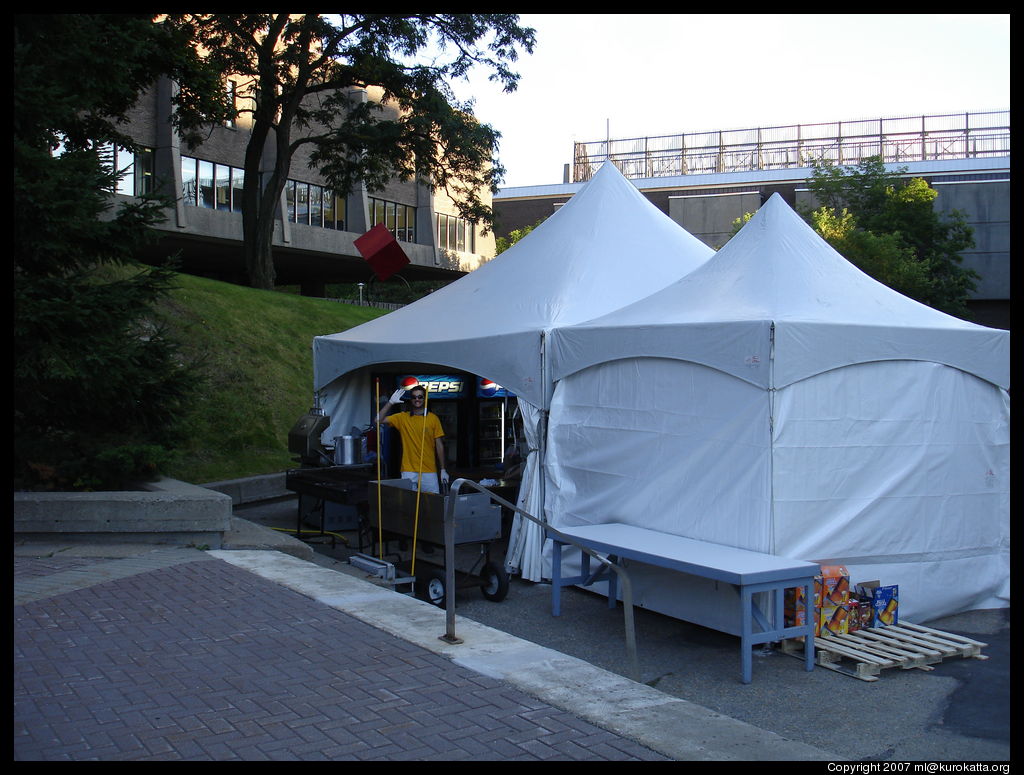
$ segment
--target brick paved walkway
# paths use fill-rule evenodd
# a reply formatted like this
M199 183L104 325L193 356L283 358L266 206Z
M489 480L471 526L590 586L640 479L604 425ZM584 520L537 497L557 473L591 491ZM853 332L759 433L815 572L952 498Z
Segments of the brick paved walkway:
M119 560L15 557L14 656L14 758L19 761L40 760L665 760L661 755L539 701L510 686L458 666L448 660L367 625L346 614L196 550L167 550Z

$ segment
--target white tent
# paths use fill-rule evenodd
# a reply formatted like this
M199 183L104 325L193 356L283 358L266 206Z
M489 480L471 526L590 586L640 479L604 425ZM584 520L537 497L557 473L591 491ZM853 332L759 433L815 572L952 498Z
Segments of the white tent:
M324 439L367 425L373 413L370 368L390 363L436 365L463 370L492 380L517 394L525 418L524 429L531 451L543 446L542 419L553 389L546 372L544 336L552 327L584 321L636 301L675 281L705 262L714 252L662 213L610 164L606 164L568 202L517 244L459 280L401 309L344 332L313 339L314 387L331 422ZM531 454L519 498L529 512L540 515L539 460ZM517 527L509 562L518 568L524 540L540 546L540 535ZM527 578L540 579L532 570L520 568Z
M828 246L776 193L726 246L695 272L647 298L592 321L555 330L550 337L552 378L557 382L550 409L546 512L553 527L619 521L693 538L795 558L845 564L854 580L899 584L903 615L918 621L968 609L1009 605L1009 333L964 322L900 295L861 272ZM649 568L633 592L641 604L673 615L680 591Z

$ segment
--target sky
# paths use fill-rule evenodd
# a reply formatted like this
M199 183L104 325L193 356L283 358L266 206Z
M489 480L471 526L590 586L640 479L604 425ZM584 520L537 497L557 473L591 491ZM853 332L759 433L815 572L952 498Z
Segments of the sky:
M562 183L563 166L572 160L573 143L655 135L864 119L1010 109L1010 15L906 14L721 14L521 14L520 23L536 30L537 43L533 55L523 55L515 66L521 77L517 91L507 95L480 74L454 85L459 98L474 98L476 116L502 133L498 156L506 171L503 187Z

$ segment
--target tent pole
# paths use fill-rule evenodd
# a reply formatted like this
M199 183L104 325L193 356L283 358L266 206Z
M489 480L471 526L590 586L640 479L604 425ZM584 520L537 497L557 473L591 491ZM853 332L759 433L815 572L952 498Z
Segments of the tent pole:
M775 403L776 396L775 377L775 324L773 320L769 329L769 383L768 388L769 410L769 545L768 552L774 555L776 550L775 532L774 466L774 456L775 444L774 429L776 408Z
M538 475L539 479L538 483L540 496L540 513L537 515L542 522L547 523L545 510L546 500L546 457L548 421L550 402L548 351L546 346L547 342L547 331L542 329L540 342L541 352L541 382L542 398L538 428L538 451L539 457ZM541 576L543 579L543 554L546 535L541 534Z

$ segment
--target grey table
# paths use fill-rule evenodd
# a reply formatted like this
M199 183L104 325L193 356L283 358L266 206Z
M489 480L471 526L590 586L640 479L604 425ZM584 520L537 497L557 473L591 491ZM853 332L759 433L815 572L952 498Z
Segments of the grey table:
M561 564L562 549L567 545L577 544L606 555L610 562L621 565L624 558L733 585L739 593L738 619L741 644L741 678L744 684L752 681L752 645L797 637L805 638L805 669L810 672L814 666L814 623L813 590L814 578L820 571L818 564L673 535L640 527L618 523L560 528L549 535L553 542L552 595L553 616L560 615L561 587L583 585L608 580L609 607L617 605L617 579L615 573L602 570L591 574L589 554L581 553L581 574L563 578ZM804 624L784 626L784 590L803 587ZM772 593L774 624L770 624L752 597L761 592Z

